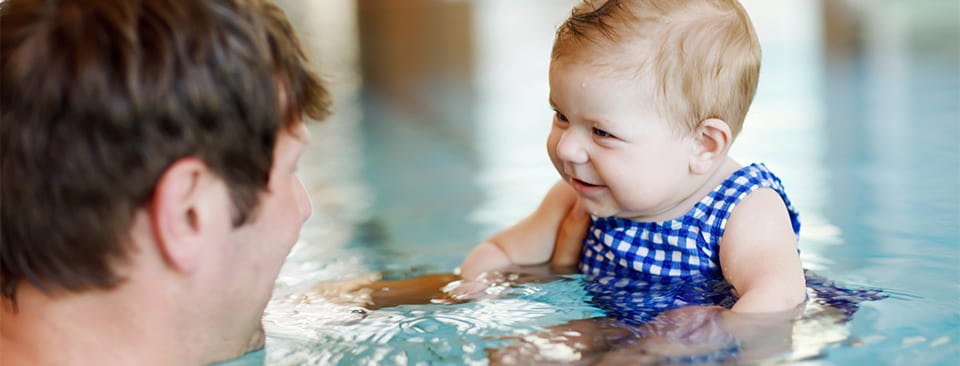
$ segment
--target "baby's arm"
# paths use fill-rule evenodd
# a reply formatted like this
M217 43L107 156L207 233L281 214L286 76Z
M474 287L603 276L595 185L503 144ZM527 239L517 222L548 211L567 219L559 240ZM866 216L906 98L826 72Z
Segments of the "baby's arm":
M582 207L580 199L575 199L575 202L567 212L560 225L550 262L550 267L553 272L563 272L576 273L576 268L579 263L584 241L591 223L591 218Z
M526 265L543 264L551 259L560 226L578 199L570 186L562 181L558 181L550 190L538 208L530 215L516 224L498 233L475 247L467 256L461 264L461 276L467 279L475 279L482 273L507 267L511 265Z
M774 312L787 310L795 307L805 300L805 282L803 270L797 250L797 240L792 228L789 216L783 201L775 191L765 188L751 193L737 205L728 220L720 246L720 261L725 279L733 285L740 297L732 309L737 312Z

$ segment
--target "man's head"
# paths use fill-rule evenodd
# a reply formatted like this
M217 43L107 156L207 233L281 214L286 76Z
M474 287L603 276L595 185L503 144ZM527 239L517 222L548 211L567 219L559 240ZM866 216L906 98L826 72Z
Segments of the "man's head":
M0 252L3 298L14 300L19 286L26 284L51 292L114 288L126 279L120 270L131 256L131 229L141 211L154 215L170 205L161 199L202 185L202 181L185 180L183 191L163 185L184 162L221 182L228 199L224 213L235 231L256 222L262 198L272 195L279 141L299 133L301 112L319 120L326 116L330 98L320 82L307 68L303 53L282 11L271 4L242 0L173 1L169 0L71 0L29 1L7 0L2 5L0 25L0 82L4 89L0 99L2 166L2 248ZM157 218L150 220L151 232L160 236L172 226ZM192 217L198 210L184 209L185 223L203 223L206 217Z
M760 64L760 47L753 27L744 9L736 0L713 0L693 1L671 0L587 0L575 7L570 17L558 29L552 53L552 63L580 64L605 75L641 81L638 87L648 88L650 100L641 102L656 105L663 117L675 123L679 131L690 132L706 119L720 119L728 124L734 136L738 134L756 89Z

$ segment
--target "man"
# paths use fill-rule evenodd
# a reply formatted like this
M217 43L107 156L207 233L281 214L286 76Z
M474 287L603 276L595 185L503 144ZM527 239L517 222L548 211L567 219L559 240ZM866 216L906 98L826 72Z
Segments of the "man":
M242 0L9 0L0 5L0 150L2 238L0 277L3 296L0 317L1 364L132 364L194 365L229 359L264 344L260 319L281 265L310 213L310 203L294 170L307 138L299 115L323 119L330 105L327 91L311 72L283 12L273 4Z

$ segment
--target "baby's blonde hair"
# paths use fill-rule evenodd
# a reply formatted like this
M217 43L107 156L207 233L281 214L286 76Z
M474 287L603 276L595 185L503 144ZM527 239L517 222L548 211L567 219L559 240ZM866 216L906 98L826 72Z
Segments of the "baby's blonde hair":
M693 131L704 119L715 118L726 121L735 137L739 132L756 90L760 65L760 48L755 31L744 8L735 0L584 0L558 29L552 52L552 61L569 58L587 65L609 67L616 73L625 72L631 77L653 81L655 90L653 102L660 107L663 116L677 123L687 131Z

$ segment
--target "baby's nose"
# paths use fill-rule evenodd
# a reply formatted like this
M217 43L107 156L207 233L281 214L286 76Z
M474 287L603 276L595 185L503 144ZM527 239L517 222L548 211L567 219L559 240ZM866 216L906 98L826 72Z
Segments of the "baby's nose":
M557 145L557 157L566 162L576 164L586 163L588 160L588 156L582 136L576 131L567 130L562 134Z

